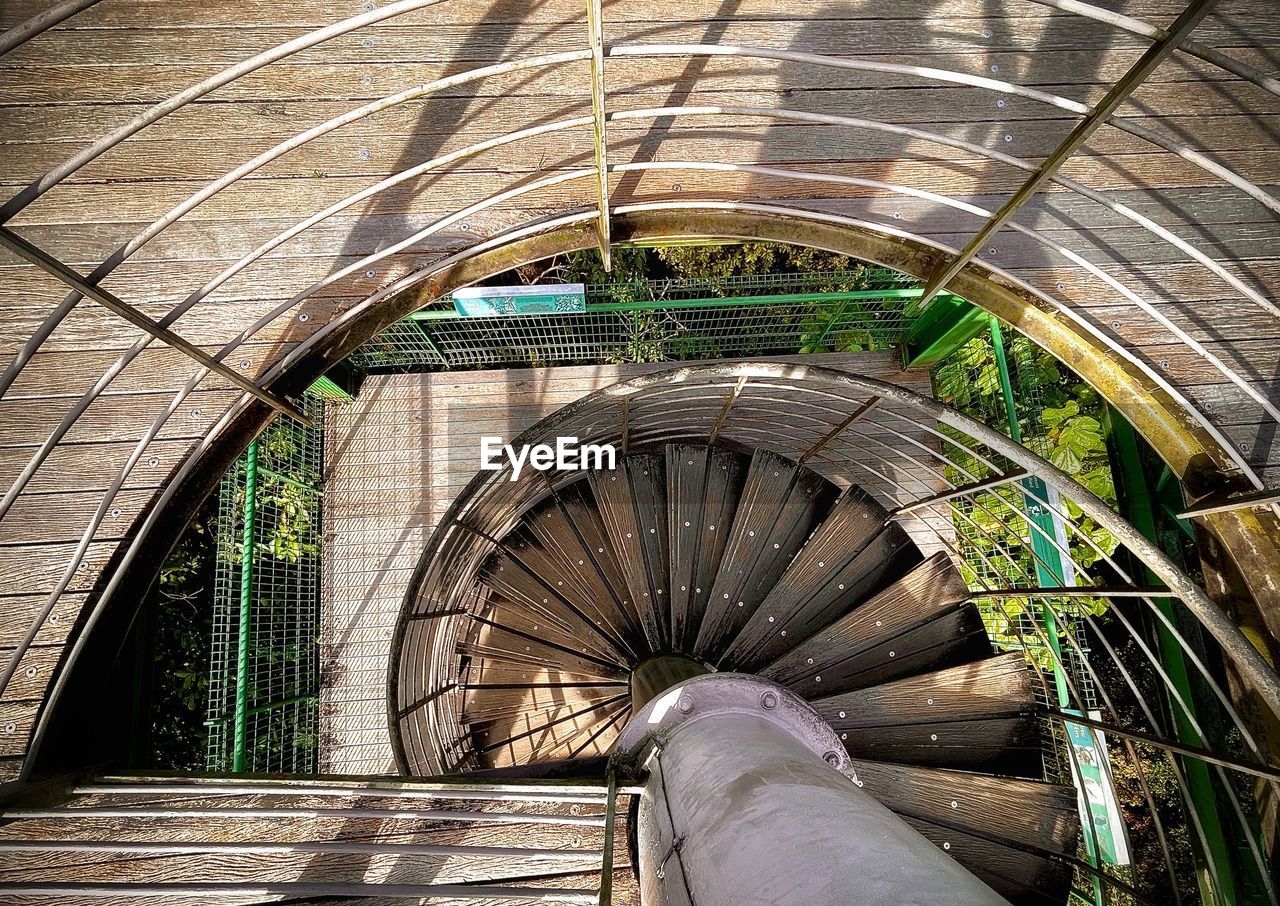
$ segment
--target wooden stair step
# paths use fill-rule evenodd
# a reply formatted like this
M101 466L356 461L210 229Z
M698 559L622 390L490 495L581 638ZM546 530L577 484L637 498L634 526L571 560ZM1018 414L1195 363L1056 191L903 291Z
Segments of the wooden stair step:
M1074 873L1073 867L1067 862L1044 855L1027 851L971 834L905 816L904 821L940 848L947 852L972 873L1015 906L1061 906L1067 901Z
M595 622L610 640L614 650L634 661L638 659L638 651L643 650L638 623L633 624L600 560L602 555L587 546L586 539L557 493L536 512L526 518L527 531L534 540L536 548L554 563L557 575L564 577L567 586L574 591L571 599L582 613Z
M512 631L528 635L574 652L580 652L602 661L620 665L626 663L626 658L601 642L596 635L583 633L580 629L563 629L555 623L547 620L544 614L532 611L512 602L496 592L489 594L487 606L480 611L480 617Z
M977 609L967 604L968 590L950 558L940 552L919 564L899 580L759 671L764 676L787 686L807 698L815 698L879 684L913 674L978 659L992 653Z
M671 643L669 578L670 574L670 562L667 517L665 458L651 452L625 456L624 466L628 476L648 590L647 601L652 612L661 650L669 650Z
M1013 653L812 701L816 711L833 726L852 757L872 757L897 763L969 769L1006 775L1039 776L1041 769L1041 742L1030 673L1021 654Z
M583 550L576 553L572 563L564 563L568 556L561 546L553 543L559 551L540 543L530 528L514 532L506 541L508 551L520 564L521 575L535 583L525 593L535 595L541 592L540 604L560 614L579 630L582 641L601 654L622 660L635 659L629 647L617 630L617 619L599 606L600 594L608 594L592 586L585 574L591 571L590 561Z
M716 661L767 595L835 499L835 487L814 472L778 455L758 450L752 458L722 560L714 582L694 654Z
M863 788L896 813L1040 853L1074 856L1080 828L1075 787L1039 781L1001 777L955 770L892 764L879 761L856 759L851 763Z
M507 628L477 617L473 622L474 638L460 644L458 649L472 656L529 666L534 668L543 667L605 679L626 679L628 671L620 665L593 656L586 652L562 646L537 635Z
M592 493L589 481L583 479L558 489L560 501L572 526L595 558L595 563L610 591L610 598L619 609L618 617L629 629L624 635L638 654L647 653L648 644L638 607L629 589L624 571L620 565L597 502Z
M851 763L863 788L980 877L1002 878L1000 892L1018 903L1065 903L1073 871L1053 857L1074 858L1080 831L1075 787L951 770L856 760Z
M493 766L499 766L569 758L584 750L589 749L608 732L607 728L616 725L616 717L630 708L629 692L623 691L614 696L596 701L567 705L548 713L527 713L512 719L494 721L470 722L464 714L463 722L477 751L488 756ZM603 754L604 744L587 753L591 755Z
M610 639L601 627L597 626L566 593L572 594L554 574L543 576L549 568L544 555L523 542L494 553L485 564L477 578L489 592L483 614L494 623L527 626L534 622L570 640L569 648L584 649L599 658L613 662L625 662L627 658Z
M885 526L887 512L861 488L852 487L842 495L796 556L739 635L731 649L739 660L756 652L766 639L776 635L790 619L808 604L818 607L846 597L847 584L837 577ZM803 639L808 637L790 630L786 639Z
M775 588L771 591L726 655L726 659L747 672L769 663L794 647L794 639L806 639L857 606L861 601L898 579L921 561L920 553L908 535L895 523L884 524L884 510L859 489L846 494L797 556Z
M578 706L606 700L628 690L628 686L615 684L586 686L553 686L532 684L524 687L490 687L466 688L463 697L463 708L468 720L477 722L508 719L522 715L539 715L566 707Z
M630 485L629 471L623 467L608 471L594 471L587 474L591 490L596 503L605 534L620 570L627 593L625 600L630 602L641 625L650 652L663 651L661 625L657 620L656 608L652 604L653 593L650 586L645 554Z
M713 583L729 538L732 522L745 473L745 458L722 447L671 444L666 447L670 543L670 570L669 589L673 648L678 651L692 651L710 598Z

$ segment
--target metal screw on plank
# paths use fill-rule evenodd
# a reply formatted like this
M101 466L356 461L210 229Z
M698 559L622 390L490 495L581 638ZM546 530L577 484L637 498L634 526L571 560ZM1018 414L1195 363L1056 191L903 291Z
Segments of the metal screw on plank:
M1012 134L1004 134L1004 140L1006 143L1010 143L1014 140Z
M997 108L1003 108L1006 106L1006 102L1002 97L1001 99L997 99L996 104Z
M362 46L366 48L370 48L373 46L374 42L373 38L369 37L362 38Z
M993 34L992 30L988 28L982 30L982 36L985 38L991 38Z
M359 149L358 155L361 160L369 160L371 156L370 150L366 148L361 148L363 149Z

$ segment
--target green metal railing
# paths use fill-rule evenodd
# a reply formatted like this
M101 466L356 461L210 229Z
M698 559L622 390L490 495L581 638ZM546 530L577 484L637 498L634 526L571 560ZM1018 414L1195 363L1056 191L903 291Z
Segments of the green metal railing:
M363 371L411 371L607 363L678 361L892 348L898 344L909 322L903 311L922 294L920 282L883 268L851 271L777 274L685 280L642 280L586 286L586 312L496 317L462 317L446 299L387 328L358 349L349 361Z
M1129 426L1090 389L1037 346L991 316L956 310L948 323L916 331L906 344L906 359L929 359L929 350L943 352L933 370L934 397L998 429L1072 474L1188 567L1185 556L1190 548L1171 514L1179 511L1178 501L1157 504L1147 463L1139 455L1140 440ZM971 499L953 507L952 522L963 569L970 584L1017 585L1020 572L1040 586L1057 588L1077 584L1073 563L1091 565L1097 556L1078 535L1064 533L1061 520L1036 502L1043 499L1061 507L1040 479L1030 477L985 492L981 508ZM1108 603L1096 598L1029 599L977 600L992 641L1006 650L1022 650L1055 681L1041 696L1044 707L1086 716L1098 706L1093 674L1108 661L1089 657L1096 630L1087 628L1084 614L1094 615L1098 628L1109 626ZM1264 890L1233 816L1224 815L1223 792L1203 761L1181 759L1187 798L1181 817L1165 817L1193 857L1201 902L1219 904L1250 902ZM1185 654L1162 624L1148 620L1147 633L1162 670L1180 700L1191 703L1201 727L1216 725L1217 704L1185 661ZM1074 782L1067 746L1097 747L1099 764L1130 773L1133 768L1107 754L1100 740L1084 724L1048 722L1044 753L1047 776L1065 784ZM1223 749L1223 738L1203 738L1191 725L1190 716L1172 705L1151 677L1143 691L1164 704L1165 734L1191 745ZM1105 861L1117 875L1115 842L1104 833L1084 833L1080 859L1096 867ZM1101 830L1115 805L1115 785L1109 769L1102 778L1111 789L1104 801L1082 802L1082 818ZM1078 872L1074 899L1103 906L1115 895L1084 871ZM1173 599L1158 599L1154 604L1189 637L1199 638L1198 626ZM1107 552L1115 551L1115 541L1084 523L1082 528ZM947 444L949 456L959 456L959 448ZM959 484L965 480L958 472L947 479ZM1137 857L1127 840L1128 857Z
M212 648L206 725L208 729L207 766L210 771L311 773L317 770L318 740L320 547L322 506L323 398L308 393L305 407L314 424L310 427L280 416L248 449L220 484Z

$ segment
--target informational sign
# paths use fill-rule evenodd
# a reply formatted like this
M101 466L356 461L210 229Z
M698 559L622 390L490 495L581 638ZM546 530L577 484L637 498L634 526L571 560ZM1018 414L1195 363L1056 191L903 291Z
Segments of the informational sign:
M1124 824L1114 792L1106 740L1103 732L1081 724L1063 721L1074 755L1070 759L1074 781L1080 798L1079 806L1082 820L1092 820L1093 835L1086 827L1083 832L1086 845L1092 850L1092 840L1096 836L1098 851L1096 855L1099 862L1115 865L1130 865L1131 859ZM1091 719L1101 720L1101 712L1088 712Z
M497 287L485 286L467 287L455 290L452 294L455 309L462 317L500 317L521 315L577 313L586 311L585 286L581 284L543 285Z

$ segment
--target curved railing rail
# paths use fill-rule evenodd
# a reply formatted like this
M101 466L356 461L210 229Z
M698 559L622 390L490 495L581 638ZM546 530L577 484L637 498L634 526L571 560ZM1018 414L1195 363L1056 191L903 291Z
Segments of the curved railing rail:
M1257 726L1248 722L1209 662L1220 656L1231 663L1273 714L1280 714L1280 679L1225 613L1153 544L1074 479L993 429L900 386L824 368L769 363L696 366L639 378L596 392L537 424L515 440L515 444L553 443L561 435L629 450L675 442L707 443L710 438L799 459L840 485L856 484L871 492L922 545L943 549L960 561L978 557L990 568L966 570L973 596L1004 616L1050 704L1061 701L1053 686L1062 677L1069 700L1042 712L1046 723L1072 721L1092 707L1082 685L1096 691L1104 717L1096 726L1109 731L1140 780L1147 810L1167 848L1159 810L1151 798L1142 751L1155 751L1173 773L1195 835L1205 836L1185 775L1185 758L1202 763L1221 781L1229 816L1238 823L1257 869L1266 876L1267 854L1252 825L1253 805L1238 794L1233 778L1280 780L1280 769L1257 742ZM459 721L463 659L457 648L482 605L476 576L496 544L530 507L581 473L525 473L515 480L507 470L478 473L442 520L421 559L396 632L389 678L393 741L402 770L427 774L473 765L475 756ZM1241 743L1238 751L1219 750L1138 624L1149 618L1171 636L1199 682L1204 682ZM1190 724L1199 739L1171 738L1140 676L1152 674L1178 714ZM1043 564L1047 544L1077 578L1075 589L1045 588L1026 564ZM1206 655L1154 601L1176 597L1213 642ZM1067 530L1063 538L1044 531L1028 511L1034 506L1054 515ZM1110 552L1080 527L1085 516L1104 528L1119 545ZM1165 584L1163 589L1138 584L1126 562L1147 568ZM990 518L1023 525L1020 541L1006 533L992 539ZM1112 603L1100 615L1077 605L1084 596ZM1001 542L984 552L964 543L977 535ZM1019 618L1008 611L1010 600L1037 602ZM1063 626L1077 626L1100 651L1092 651ZM1039 477L1047 491L1015 483L1028 476ZM1121 889L1132 879L1112 878ZM1125 720L1126 707L1141 716Z

